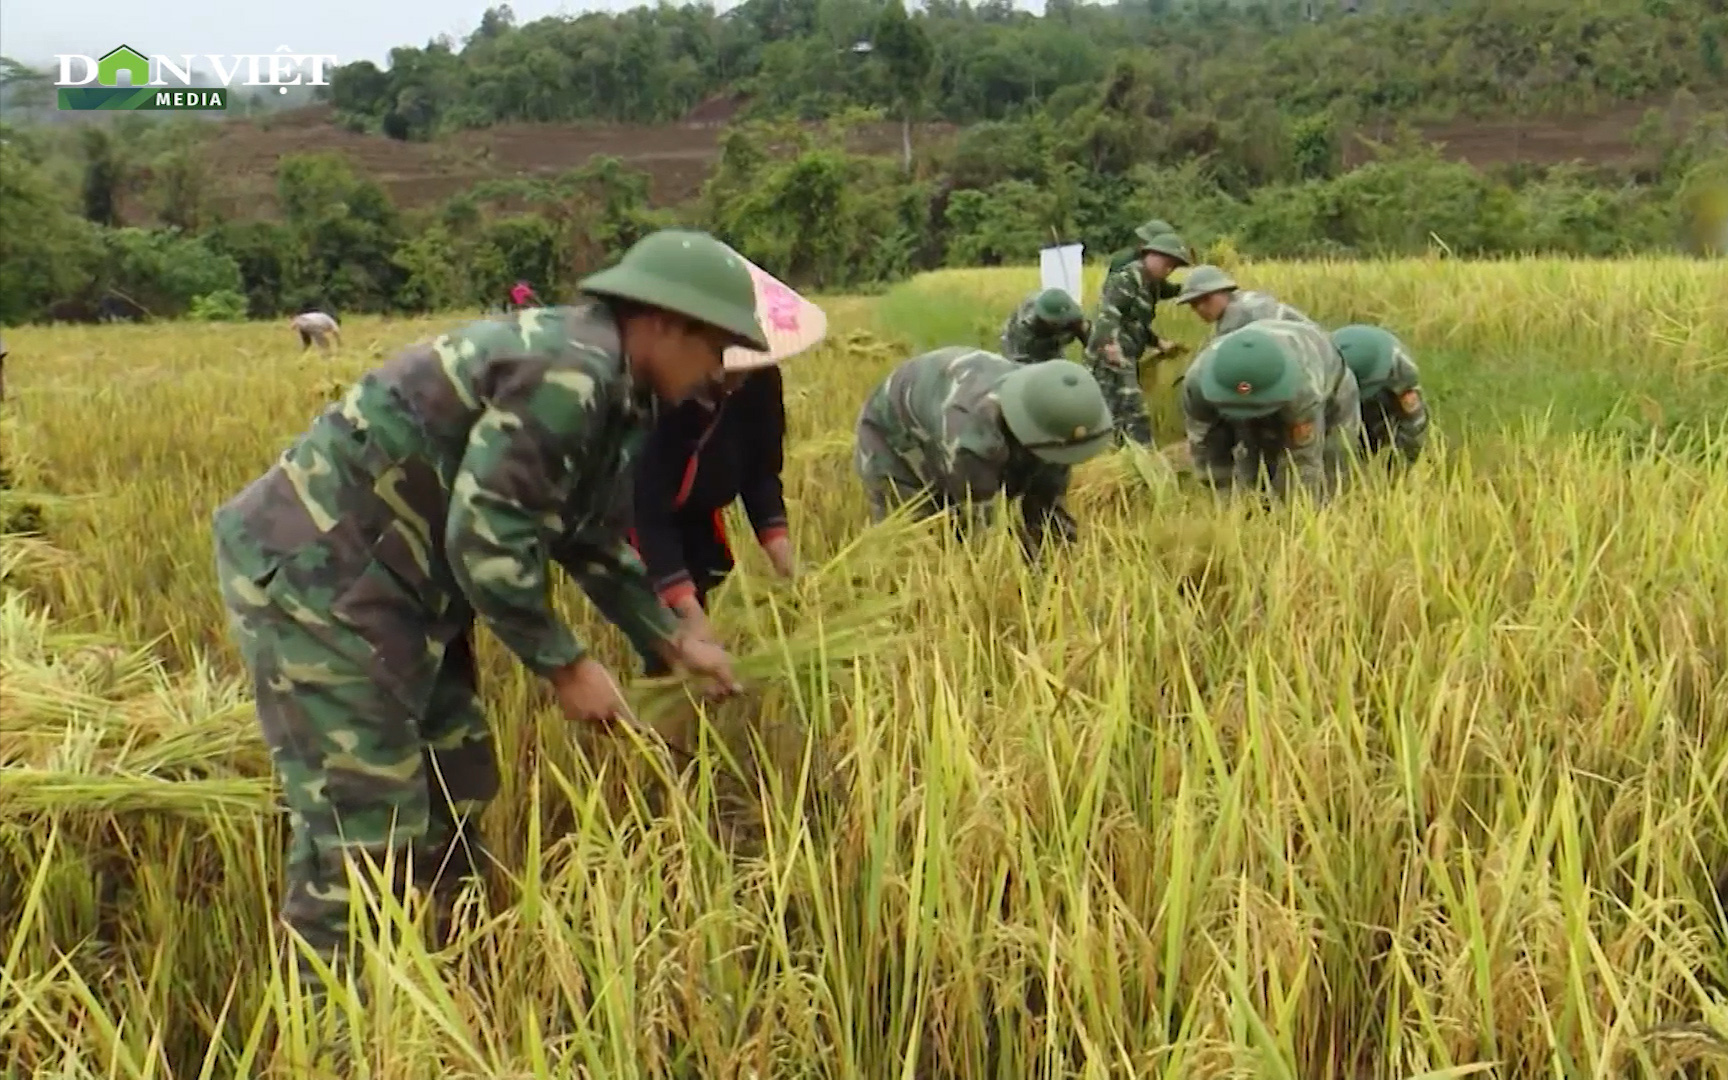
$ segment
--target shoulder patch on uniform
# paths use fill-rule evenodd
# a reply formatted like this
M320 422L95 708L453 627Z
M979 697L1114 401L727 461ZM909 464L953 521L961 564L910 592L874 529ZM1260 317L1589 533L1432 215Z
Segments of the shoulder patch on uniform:
M1399 406L1405 414L1415 414L1421 406L1422 402L1419 390L1411 389L1399 395Z
M1301 422L1290 427L1289 436L1291 444L1298 447L1305 446L1312 442L1315 434L1315 425L1311 422Z

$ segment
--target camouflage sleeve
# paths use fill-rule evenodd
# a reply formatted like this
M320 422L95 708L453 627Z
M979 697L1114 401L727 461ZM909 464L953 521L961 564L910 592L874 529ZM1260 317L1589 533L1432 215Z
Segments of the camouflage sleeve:
M573 535L559 539L552 555L579 586L601 614L616 626L644 658L655 656L659 644L673 635L676 629L676 618L660 601L651 588L644 565L635 551L620 535L604 538Z
M1280 499L1289 500L1294 486L1306 490L1316 504L1324 503L1331 495L1326 456L1328 437L1324 403L1304 401L1278 418L1286 425L1284 455L1274 472L1273 488Z
M1237 439L1231 426L1198 392L1196 379L1185 379L1182 392L1183 410L1188 449L1194 476L1215 490L1227 491L1233 488L1236 479L1234 455Z
M1098 310L1086 347L1086 359L1116 419L1118 434L1142 444L1151 442L1150 422L1139 381L1137 364L1140 350L1127 316L1136 299L1128 292L1130 279L1127 275L1112 274L1104 282Z
M1416 462L1424 449L1429 425L1429 419L1425 398L1420 388L1419 373L1414 360L1401 349L1395 354L1393 370L1387 386L1394 396L1396 407L1393 417L1395 445L1409 463Z
M544 676L583 657L586 651L549 605L548 542L562 528L561 514L570 490L574 456L585 452L599 425L597 393L593 379L575 368L548 369L545 359L524 357L493 360L493 390L482 415L471 430L467 448L454 479L445 540L453 576L481 618L531 672ZM632 594L657 607L638 560L596 572L616 576ZM644 621L658 617L646 608L635 615Z

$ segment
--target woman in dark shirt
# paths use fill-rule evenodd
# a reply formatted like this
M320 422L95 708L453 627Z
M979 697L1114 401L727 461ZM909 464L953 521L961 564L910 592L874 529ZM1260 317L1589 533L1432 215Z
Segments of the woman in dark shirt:
M782 377L778 365L733 366L730 356L724 383L714 395L691 400L663 414L638 458L632 494L633 526L629 539L642 558L663 603L686 622L706 632L706 597L733 570L734 560L723 522L723 510L738 498L776 572L787 578L795 572L781 478L784 456L785 418ZM647 676L670 673L657 658L644 658Z

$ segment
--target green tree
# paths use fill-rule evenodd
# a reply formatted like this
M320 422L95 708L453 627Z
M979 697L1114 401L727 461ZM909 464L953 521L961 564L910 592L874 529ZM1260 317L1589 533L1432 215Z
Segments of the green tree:
M103 252L98 280L104 290L114 290L140 304L155 317L173 317L185 314L196 298L219 292L239 293L244 284L235 260L215 250L200 238L187 236L175 230L148 230L140 228L107 229L102 233Z
M54 86L51 78L46 74L32 69L18 61L8 57L0 56L0 102L9 110L25 110L46 108L54 101Z
M80 136L85 165L83 188L83 210L85 218L99 225L112 226L120 224L120 199L130 184L132 165L123 146L106 127L90 126L82 129Z
M374 181L357 176L345 158L333 153L284 156L277 169L277 192L286 227L287 252L284 261L284 299L289 307L307 303L331 304L347 310L386 311L404 274L392 258L401 238L402 222L390 199Z
M874 51L887 67L890 84L902 125L904 168L909 174L912 167L912 125L924 102L933 62L932 45L920 22L908 16L902 0L888 0L875 26L873 41Z
M154 183L156 213L165 225L196 233L206 222L207 206L212 180L204 142L211 128L196 122L171 124L162 133L162 147L151 160L150 169Z
M88 287L100 254L97 229L74 212L46 169L9 140L0 140L0 322L10 325L41 317L52 304L80 293Z

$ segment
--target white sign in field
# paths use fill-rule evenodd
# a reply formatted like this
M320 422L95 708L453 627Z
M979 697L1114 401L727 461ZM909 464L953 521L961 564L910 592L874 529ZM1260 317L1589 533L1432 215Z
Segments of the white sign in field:
M1084 248L1082 244L1070 244L1055 247L1045 248L1040 251L1041 290L1056 288L1064 290L1079 304L1084 305L1082 272Z

